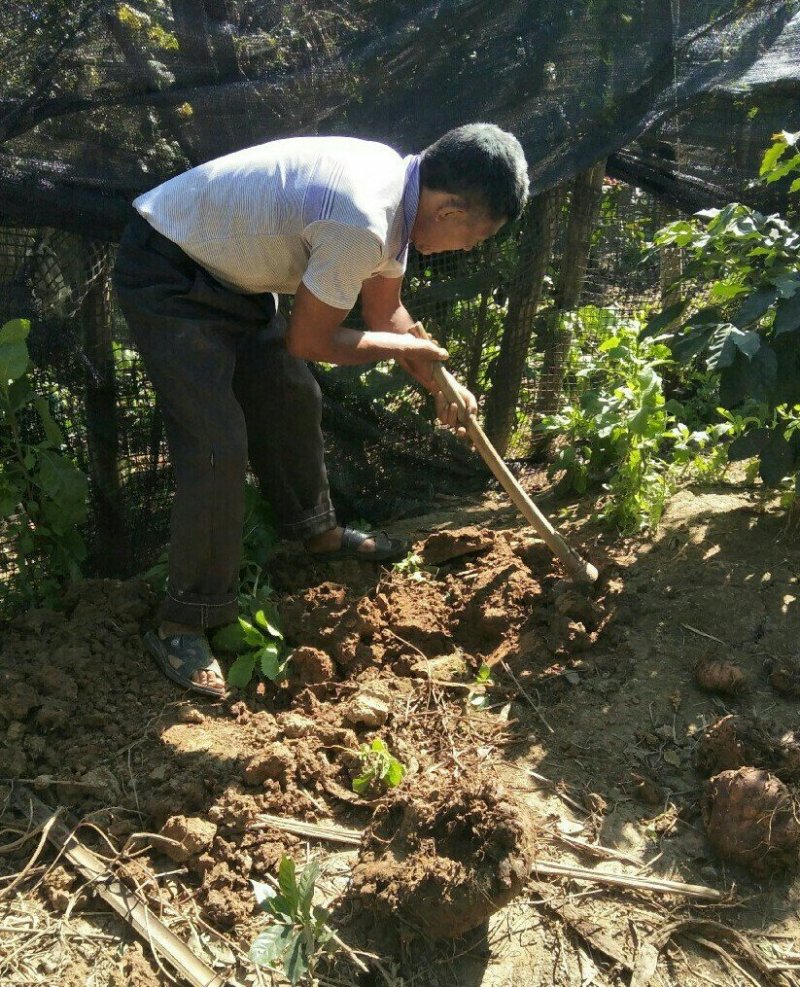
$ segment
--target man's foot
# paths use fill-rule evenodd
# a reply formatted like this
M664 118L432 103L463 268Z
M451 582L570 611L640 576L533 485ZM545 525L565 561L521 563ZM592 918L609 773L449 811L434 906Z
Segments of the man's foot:
M368 562L393 562L405 558L411 546L403 540L389 537L386 532L364 533L348 527L336 527L305 541L305 547L309 554L321 561L336 561L350 559Z
M343 537L345 531L344 527L338 526L308 540L304 544L305 550L312 554L321 554L341 550ZM367 535L363 542L358 546L357 551L367 554L375 549L375 539Z
M226 683L220 667L213 655L205 635L195 627L166 621L159 626L157 635L152 633L146 636L146 642L160 662L165 673L175 681L205 694L224 696L226 691Z

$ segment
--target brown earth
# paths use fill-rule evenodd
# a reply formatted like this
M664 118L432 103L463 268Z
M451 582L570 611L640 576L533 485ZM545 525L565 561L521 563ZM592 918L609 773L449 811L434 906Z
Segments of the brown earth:
M144 582L85 581L70 588L59 611L31 610L3 627L0 642L0 799L6 843L23 842L0 858L0 881L22 869L36 848L18 798L20 783L82 823L78 833L184 937L222 969L247 976L246 950L260 926L249 881L273 877L285 853L303 864L309 851L336 875L320 880L320 893L341 918L341 935L374 914L397 934L381 938L383 970L395 970L397 987L626 984L646 941L660 958L650 985L731 983L725 959L689 938L659 940L658 928L711 915L788 969L800 928L792 870L798 853L789 822L781 846L782 873L767 879L731 861L724 841L706 835L700 804L712 820L713 800L703 802L706 775L738 767L771 770L794 792L800 760L796 735L799 551L776 504L733 486L714 492L676 496L654 540L615 539L572 511L557 523L602 572L592 591L577 590L498 497L400 525L416 542L425 567L394 572L352 563L318 565L288 547L277 554L273 572L285 634L295 654L291 677L280 686L258 683L223 703L181 693L159 673L142 646L141 631L153 618L155 599ZM69 866L45 849L21 894L0 895L0 924L15 931L0 946L0 981L84 983L149 985L168 982L147 948L96 903ZM715 914L673 896L667 907L657 899L555 879L524 884L533 857L620 871L631 866L607 856L612 851L657 875L743 893ZM358 747L379 737L408 770L400 788L384 797L359 797L351 787L361 768ZM367 831L357 854L261 825L262 812ZM696 666L733 661L749 687L726 694L703 691L693 679ZM702 753L711 725L731 712L748 727L711 730L712 746ZM727 953L755 977L760 970L725 939ZM59 933L65 913L87 941ZM729 784L716 787L730 804L743 802ZM341 982L354 983L351 964L339 958ZM792 984L791 968L762 982ZM489 682L474 681L482 664L492 667ZM387 982L377 967L363 985ZM31 915L42 933L29 938ZM456 947L435 940L461 935Z

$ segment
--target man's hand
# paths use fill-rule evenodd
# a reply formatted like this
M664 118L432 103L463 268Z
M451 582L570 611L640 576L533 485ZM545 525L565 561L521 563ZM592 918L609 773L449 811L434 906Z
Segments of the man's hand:
M415 360L413 370L406 365L410 360L406 357L401 363L404 368L424 384L434 395L437 419L444 425L454 430L459 439L467 438L467 430L457 403L449 401L434 379L433 372L436 365L443 361ZM452 385L463 401L467 414L473 416L477 414L477 402L474 396L469 390L453 380ZM409 333L418 338L427 338L416 323L409 328Z
M454 430L458 438L465 440L468 436L458 405L454 402L449 402L441 390L437 390L434 394L437 417L442 424ZM463 401L469 415L473 416L477 414L477 403L473 394L466 388L454 381L453 385Z

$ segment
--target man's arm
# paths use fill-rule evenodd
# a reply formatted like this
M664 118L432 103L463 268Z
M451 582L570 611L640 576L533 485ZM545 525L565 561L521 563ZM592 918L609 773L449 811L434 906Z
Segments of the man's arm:
M420 366L435 360L447 359L447 351L432 342L419 339L408 333L389 329L363 332L341 325L349 310L333 307L321 301L301 283L296 293L286 340L287 349L291 355L308 360L344 365L357 365L389 359L400 360L413 356Z
M401 295L402 278L385 278L376 275L363 283L361 294L363 319L370 330L387 330L399 334L414 333L415 321L402 304ZM454 404L449 404L433 378L433 364L429 358L420 359L413 353L394 357L402 368L434 395L437 416L442 423L457 430L458 435L466 434L464 429L458 427L458 407ZM470 414L477 414L477 403L472 393L465 388L457 385Z

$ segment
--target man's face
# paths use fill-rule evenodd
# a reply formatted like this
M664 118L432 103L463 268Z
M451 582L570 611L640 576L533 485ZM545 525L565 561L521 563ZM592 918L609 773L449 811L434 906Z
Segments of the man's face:
M418 217L411 234L411 241L420 253L427 254L459 250L470 250L487 239L495 235L504 224L504 220L495 220L482 211L476 212L449 206L438 209L435 213Z

